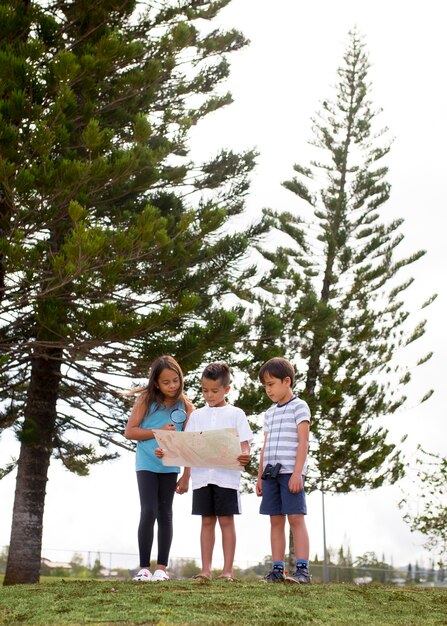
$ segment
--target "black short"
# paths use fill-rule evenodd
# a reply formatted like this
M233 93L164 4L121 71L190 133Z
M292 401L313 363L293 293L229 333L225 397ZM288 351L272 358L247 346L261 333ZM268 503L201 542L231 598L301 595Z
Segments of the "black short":
M193 497L192 514L204 516L220 516L240 514L241 510L240 503L240 495L238 490L230 488L225 488L212 484L206 485L208 486L193 490Z

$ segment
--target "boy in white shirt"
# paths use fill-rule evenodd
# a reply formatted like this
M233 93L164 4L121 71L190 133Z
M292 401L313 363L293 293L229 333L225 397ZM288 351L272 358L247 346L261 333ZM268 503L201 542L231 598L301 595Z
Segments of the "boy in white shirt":
M212 558L215 539L215 529L217 520L221 529L224 564L222 574L218 577L233 581L233 565L236 543L234 514L241 514L240 497L240 471L220 468L204 468L194 467L189 470L192 478L193 498L192 515L202 515L201 537L201 548L202 570L195 578L211 579ZM241 454L236 458L243 467L250 461L250 451L249 444L253 436L244 411L227 403L225 397L230 388L230 369L225 362L215 362L208 365L204 370L201 378L202 392L207 405L192 412L186 425L185 431L196 432L228 428L237 428L241 444ZM185 493L188 489L189 477L188 467L177 485L177 493Z

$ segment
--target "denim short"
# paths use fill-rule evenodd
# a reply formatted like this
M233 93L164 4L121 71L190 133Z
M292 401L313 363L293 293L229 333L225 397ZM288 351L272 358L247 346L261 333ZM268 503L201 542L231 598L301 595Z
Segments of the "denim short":
M262 499L260 507L260 514L271 515L307 514L307 508L304 487L299 493L291 493L288 486L291 474L279 474L276 479L269 478L262 481Z

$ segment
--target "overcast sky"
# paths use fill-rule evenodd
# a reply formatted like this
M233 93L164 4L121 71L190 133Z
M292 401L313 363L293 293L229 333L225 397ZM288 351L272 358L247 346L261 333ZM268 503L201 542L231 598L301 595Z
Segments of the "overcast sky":
M445 379L447 352L445 317L446 303L445 271L447 264L445 190L446 100L445 68L447 44L445 34L444 2L432 0L422 2L398 0L315 0L305 3L294 0L234 0L218 19L221 25L239 27L251 41L250 47L231 57L232 73L229 83L235 102L230 108L208 117L193 133L194 154L213 154L221 147L236 149L256 148L260 153L247 206L248 215L255 220L263 207L293 210L296 198L279 184L293 175L292 167L295 162L306 163L309 154L310 120L324 98L329 97L351 28L356 27L365 39L370 58L373 103L384 109L380 119L395 139L389 160L392 195L383 212L384 221L403 216L405 240L400 246L402 256L423 247L428 254L410 269L415 282L407 297L412 311L435 291L440 297L425 313L428 320L427 334L403 359L413 362L417 355L434 349L434 358L414 373L409 407L386 421L392 442L407 434L406 452L411 463L418 443L430 450L447 454L445 418L447 404ZM93 469L89 478L77 478L52 463L47 491L43 544L50 559L69 560L74 550L137 554L136 532L139 508L133 456L128 454L117 462ZM422 549L423 537L412 535L402 520L396 503L403 497L399 487L388 487L369 493L325 497L328 546L349 545L354 556L373 551L400 566L417 559L428 563L430 555ZM259 500L254 496L242 496L243 515L237 519L238 541L236 560L242 567L270 553L268 519L258 514ZM175 534L171 556L199 558L199 518L190 517L191 493L175 497ZM0 481L0 546L9 544L15 474ZM308 499L311 554L322 554L321 494L315 493ZM9 433L3 433L0 448L0 465L18 450ZM426 403L418 407L417 399L432 386L436 394ZM222 557L217 539L216 566ZM136 555L125 562L137 565ZM414 502L418 497L418 489L412 489Z

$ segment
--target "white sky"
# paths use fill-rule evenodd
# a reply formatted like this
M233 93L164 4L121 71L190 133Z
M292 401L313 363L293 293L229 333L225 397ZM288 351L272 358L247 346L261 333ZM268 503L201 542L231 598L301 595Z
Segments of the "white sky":
M244 149L256 147L260 154L247 206L248 215L254 219L263 207L293 210L296 198L279 184L293 175L292 167L295 162L306 164L309 152L306 142L311 138L311 119L323 98L330 96L350 29L355 26L364 35L371 62L372 97L376 105L384 109L381 120L395 138L389 162L392 195L384 210L384 219L405 218L402 256L423 247L429 253L410 270L416 280L408 295L412 310L436 290L439 299L426 311L429 330L410 355L412 363L415 356L434 349L434 358L415 372L410 407L386 421L393 442L408 433L406 449L410 462L419 443L429 450L447 454L446 427L446 386L442 375L447 357L444 312L446 308L445 268L447 259L445 198L444 194L447 96L445 70L447 46L443 1L365 0L315 0L305 3L294 0L235 0L220 16L221 24L239 28L252 42L250 47L230 57L233 69L229 85L236 102L226 110L210 116L194 131L193 146L195 154L211 155L221 148ZM74 551L138 554L136 534L139 507L133 456L127 453L120 461L92 469L90 478L75 478L53 461L47 490L43 543L47 556L55 560L68 560ZM326 497L327 544L333 548L349 544L354 557L371 550L400 566L417 559L428 563L430 555L422 549L423 538L410 533L396 505L402 496L399 487L390 487L367 493ZM243 513L237 520L238 542L236 561L241 567L261 559L270 552L268 519L258 514L259 499L242 495ZM175 497L174 541L170 556L199 558L200 518L190 516L191 493ZM0 546L9 544L15 473L0 481ZM321 495L317 493L308 497L308 523L312 554L322 555ZM3 434L0 449L0 464L4 464L18 449L9 432ZM417 406L416 399L433 386L436 394L423 406ZM114 558L112 564L138 565L136 557ZM216 542L216 567L221 563L220 536ZM413 489L415 503L419 492ZM109 557L103 556L105 566Z

